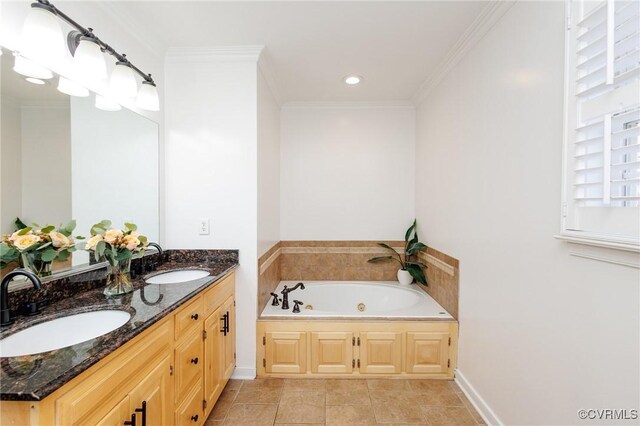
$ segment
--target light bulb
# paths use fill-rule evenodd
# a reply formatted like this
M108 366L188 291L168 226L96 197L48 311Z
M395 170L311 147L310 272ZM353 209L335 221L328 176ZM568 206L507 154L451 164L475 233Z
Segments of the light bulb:
M121 110L121 106L118 103L111 100L106 97L96 94L95 105L96 108L106 111L117 111Z
M75 75L83 81L96 83L107 78L107 70L104 56L98 43L93 38L82 36L75 51L73 63Z
M348 85L356 85L362 82L363 78L361 76L353 75L352 76L348 76L344 78L344 82Z
M110 88L111 92L116 99L125 98L134 98L138 92L136 80L132 68L125 62L116 62L116 65L110 77Z
M43 85L46 83L43 80L31 77L26 77L25 80L33 84L39 85Z
M14 65L13 70L18 73L28 77L36 78L41 79L50 79L53 77L53 73L48 69L44 67L39 65L32 61L18 54L14 54Z
M54 69L60 62L64 56L64 50L65 42L62 30L54 9L49 5L38 3L32 3L30 11L23 24L20 48L20 52L25 56L35 61Z
M89 96L89 92L86 88L75 82L64 77L60 76L59 79L57 89L62 93L68 94L69 96L85 97Z
M159 98L158 94L157 89L154 83L145 80L143 81L137 96L136 102L136 106L142 109L150 111L159 111Z

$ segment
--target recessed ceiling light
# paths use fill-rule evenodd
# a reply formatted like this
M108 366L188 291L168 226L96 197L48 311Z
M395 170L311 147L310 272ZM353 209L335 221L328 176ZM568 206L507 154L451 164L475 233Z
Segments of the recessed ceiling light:
M350 85L356 85L362 82L363 80L364 79L360 76L354 75L350 76L348 76L344 78L344 80L345 84Z
M30 77L26 77L25 80L31 83L39 85L43 85L46 83L42 80L37 78Z

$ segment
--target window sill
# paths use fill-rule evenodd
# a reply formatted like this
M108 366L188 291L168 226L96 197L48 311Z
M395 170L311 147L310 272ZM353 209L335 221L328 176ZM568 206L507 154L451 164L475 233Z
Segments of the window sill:
M569 253L574 256L640 269L640 244L636 241L631 240L613 239L605 237L581 233L579 232L575 233L568 231L562 233L554 236L557 239L564 241L569 244Z

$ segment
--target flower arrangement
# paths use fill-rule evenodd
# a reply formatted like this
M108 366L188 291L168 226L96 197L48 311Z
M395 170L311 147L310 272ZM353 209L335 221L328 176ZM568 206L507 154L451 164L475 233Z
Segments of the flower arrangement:
M108 296L127 293L133 290L129 274L131 261L136 255L140 257L143 255L148 243L147 237L137 232L137 226L132 223L125 223L125 229L119 229L111 228L111 221L103 220L92 226L90 231L91 237L86 241L85 249L93 253L96 261L106 259L110 266L110 270L107 279L107 286L104 292Z
M0 267L3 268L13 261L17 261L21 267L28 268L40 276L46 276L51 274L51 266L54 261L66 261L76 249L75 241L72 235L77 223L72 219L67 225L58 227L51 225L42 227L36 223L28 227L19 218L15 220L16 230L12 235L3 234L0 244ZM76 236L76 240L84 237Z

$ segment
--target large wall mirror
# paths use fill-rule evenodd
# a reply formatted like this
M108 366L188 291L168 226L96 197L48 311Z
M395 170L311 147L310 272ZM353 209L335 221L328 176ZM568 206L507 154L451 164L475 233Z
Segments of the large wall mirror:
M96 108L93 94L87 97L72 97L57 91L58 78L29 82L21 75L13 71L14 59L12 53L4 48L1 55L0 161L0 230L4 235L15 232L15 219L19 218L26 224L63 225L74 219L77 224L74 235L88 236L92 225L104 219L110 219L115 227L122 227L126 221L137 224L140 232L148 237L149 241L159 241L159 129L156 123L126 108L116 111L107 111ZM90 262L88 253L78 249L66 262L53 263L53 275L86 267Z

